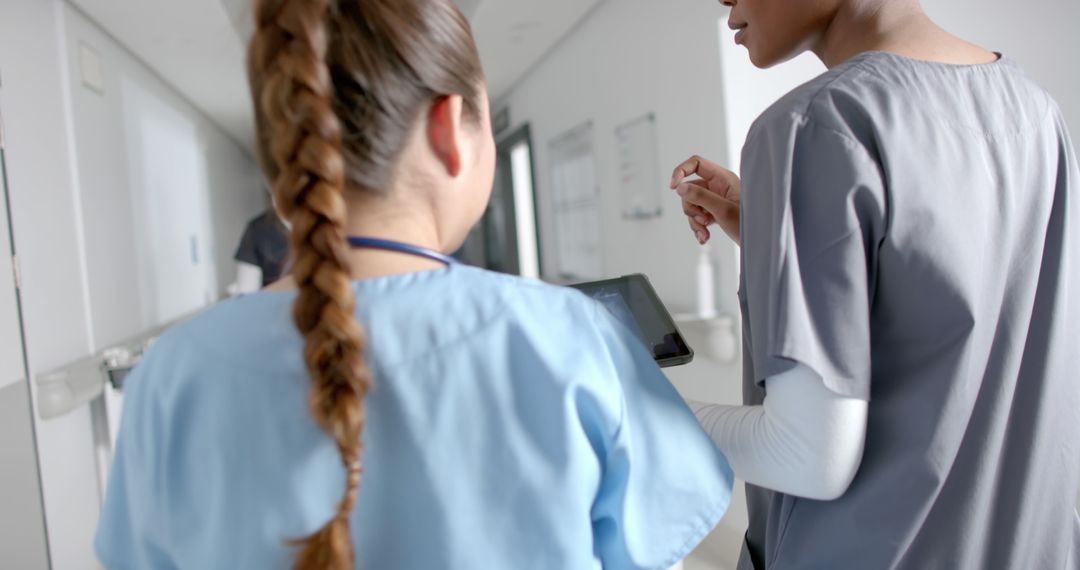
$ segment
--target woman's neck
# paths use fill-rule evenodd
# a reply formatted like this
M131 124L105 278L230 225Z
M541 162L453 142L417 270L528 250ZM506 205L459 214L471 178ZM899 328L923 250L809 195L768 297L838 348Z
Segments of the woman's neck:
M431 209L418 204L407 204L378 199L349 204L350 216L347 225L348 235L394 241L438 252L442 251L445 241L441 235L437 219ZM350 252L354 280L431 270L446 267L441 263L413 255L366 248L353 248Z
M989 63L997 59L998 55L953 36L935 24L925 13L916 0L854 0L844 4L828 25L820 40L813 50L828 68L835 67L862 53L870 51L884 51L919 60L962 65Z
M384 239L441 252L443 245L435 218L423 209L404 206L396 206L380 200L366 200L363 204L349 203L350 214L346 229L348 236ZM360 280L442 269L445 265L435 261L414 255L369 248L351 248L348 254L354 280ZM270 286L269 290L289 290L297 287L290 276Z

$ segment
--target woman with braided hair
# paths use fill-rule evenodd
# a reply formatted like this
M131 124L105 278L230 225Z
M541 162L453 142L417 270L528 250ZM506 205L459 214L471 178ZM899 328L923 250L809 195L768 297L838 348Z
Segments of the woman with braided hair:
M256 32L249 54L249 71L257 118L259 154L281 216L291 224L292 274L269 291L229 301L163 335L126 383L124 418L95 549L108 568L497 569L666 568L683 558L713 528L728 506L732 481L729 467L637 338L594 302L577 292L458 265L442 253L456 250L485 210L494 178L494 150L484 77L468 23L450 0L262 0L256 3Z

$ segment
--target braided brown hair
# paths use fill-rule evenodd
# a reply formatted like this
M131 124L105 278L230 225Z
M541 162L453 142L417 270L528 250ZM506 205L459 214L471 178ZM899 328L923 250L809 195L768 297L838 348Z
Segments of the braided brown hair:
M312 381L310 408L315 421L336 443L348 474L346 490L333 519L315 534L299 541L296 569L351 569L355 563L349 521L357 497L361 473L361 437L365 416L362 402L374 383L364 360L365 336L354 315L355 303L346 237L347 192L388 192L413 125L439 96L462 95L468 115L479 118L484 79L469 24L450 0L256 0L256 33L249 51L249 73L256 110L260 162L272 186L279 213L292 224L293 276L299 291L294 308L294 321L306 340L305 359Z

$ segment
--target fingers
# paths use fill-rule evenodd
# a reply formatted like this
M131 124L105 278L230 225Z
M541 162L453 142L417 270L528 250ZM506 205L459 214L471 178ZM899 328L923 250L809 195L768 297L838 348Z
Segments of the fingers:
M687 217L689 227L700 244L706 244L711 238L710 226L716 224L738 244L740 233L739 222L740 214L741 182L736 174L698 156L694 156L678 166L672 174L671 186L682 199L684 213ZM701 179L686 180L686 178L695 175Z
M682 201L684 215L687 216L689 225L698 242L703 245L711 239L711 232L707 227L716 223L715 218L707 211L700 206L691 203L685 200ZM706 189L708 189L703 180L695 180L688 183Z
M671 181L670 189L676 189L681 182L688 176L696 175L706 180L714 178L718 176L723 176L725 169L714 163L699 156L695 155L678 166L674 170Z
M708 226L718 223L721 218L725 219L738 210L738 202L727 199L729 195L738 200L738 179L734 174L718 165L699 156L694 156L678 166L673 173L670 187L676 190L683 199L683 210L688 219L688 223L698 242L703 245L711 239L711 233ZM701 178L687 181L686 178L695 175Z
M732 207L738 208L738 204L696 184L683 183L676 186L676 190L679 195L688 206L684 206L684 212L693 211L689 206L696 206L715 219L723 218Z
M707 243L711 237L711 232L706 226L696 222L692 217L688 222L691 230L698 242L703 245Z
M716 221L711 214L699 206L683 201L683 212L688 218L694 220L699 224L706 226L712 225Z
M741 192L741 179L733 172L698 156L694 156L676 168L671 181L671 188L675 189L683 182L706 188L732 201L739 201ZM701 180L684 180L693 174L700 176Z
M708 242L711 236L708 226L717 223L713 216L699 206L683 201L683 210L687 217L688 223L692 232L699 243L704 244Z
M709 190L696 185L683 183L677 187L677 191L684 201L684 212L694 213L698 207L708 213L707 220L720 226L735 242L739 244L739 203L720 196ZM700 243L705 244L710 236L707 232L704 236L699 233L703 230L708 231L698 218L698 214L688 214L689 221L691 228Z
M714 224L717 220L713 216L713 215L700 206L695 205L683 200L684 213L702 225L707 226ZM703 180L691 180L686 183L702 188L706 190L710 190L708 183Z
M683 200L683 214L686 214L686 217L691 218L701 216L707 220L701 222L707 225L708 221L707 218L712 216L706 209L694 203Z

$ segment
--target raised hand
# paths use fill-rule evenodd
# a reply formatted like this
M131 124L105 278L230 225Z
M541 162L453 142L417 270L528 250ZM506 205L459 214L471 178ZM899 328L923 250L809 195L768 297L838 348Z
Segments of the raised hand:
M741 181L735 173L699 156L694 156L681 164L674 170L671 181L671 188L676 191L682 200L684 212L687 216L690 227L699 243L706 244L711 238L710 226L716 223L736 244L740 244L740 205ZM691 176L697 176L697 179L685 180Z

